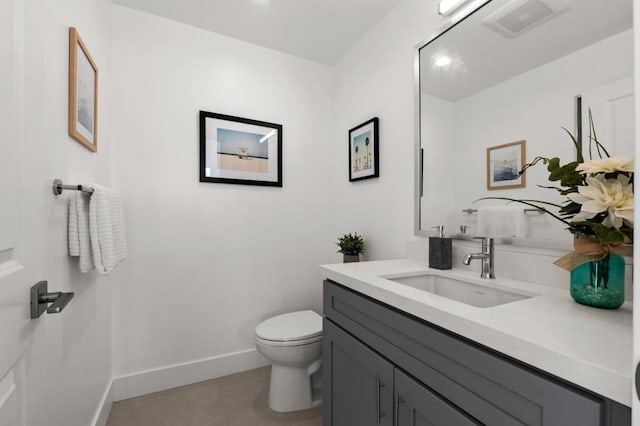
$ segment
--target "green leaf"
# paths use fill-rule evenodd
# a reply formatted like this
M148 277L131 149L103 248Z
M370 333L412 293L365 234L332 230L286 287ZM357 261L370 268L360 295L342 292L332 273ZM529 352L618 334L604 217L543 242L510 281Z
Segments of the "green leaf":
M570 137L576 149L577 155L577 160L580 164L584 162L584 158L582 153L582 149L579 143L576 138L569 130L564 127L562 127L563 131L564 129Z
M576 224L574 225L591 228L595 234L595 235L602 244L619 244L624 242L624 234L619 230L610 228L600 223L597 223L586 221L574 223Z
M631 242L633 242L633 228L627 227L629 226L623 226L620 230L628 239Z
M591 148L592 142L596 144L596 148L599 156L601 159L602 157L601 149L608 158L610 155L603 145L599 142L596 134L595 127L593 120L592 113L590 107L588 111L589 127L589 146L590 156L592 159L591 152Z
M561 208L559 212L564 216L568 216L572 217L579 213L581 209L581 205L573 202L570 202Z
M560 160L558 157L554 157L554 158L549 159L547 169L550 172L552 172L560 167Z
M549 181L558 181L562 179L563 173L562 169L561 168L557 168L552 171L549 176Z

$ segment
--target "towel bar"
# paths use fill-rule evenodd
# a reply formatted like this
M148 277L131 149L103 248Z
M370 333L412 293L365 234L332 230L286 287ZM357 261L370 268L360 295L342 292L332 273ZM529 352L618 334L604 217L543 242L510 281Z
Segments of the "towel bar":
M524 212L527 213L535 212L540 213L544 213L544 211L540 209L537 209L534 208L530 209L524 209ZM469 209L465 209L461 211L468 214L476 213L479 210L475 209L467 208Z
M62 180L58 179L54 179L53 184L53 193L57 196L62 194L64 190L77 190L89 195L93 193L94 189L89 187L85 187L82 185L67 185L63 184Z

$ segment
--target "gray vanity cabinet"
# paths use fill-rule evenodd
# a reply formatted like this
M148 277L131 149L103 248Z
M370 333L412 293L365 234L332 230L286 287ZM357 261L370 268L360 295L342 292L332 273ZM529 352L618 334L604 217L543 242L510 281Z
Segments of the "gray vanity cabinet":
M532 425L537 426L627 426L631 424L631 410L627 407L551 376L533 368L333 282L326 280L324 288L324 334L323 361L324 381L323 416L324 426L427 426L487 425L492 426Z
M324 425L341 426L379 425L400 426L475 426L479 424L427 388L407 375L376 353L325 318L324 327L324 351L331 374L326 376L324 386L331 392L325 392L324 409Z

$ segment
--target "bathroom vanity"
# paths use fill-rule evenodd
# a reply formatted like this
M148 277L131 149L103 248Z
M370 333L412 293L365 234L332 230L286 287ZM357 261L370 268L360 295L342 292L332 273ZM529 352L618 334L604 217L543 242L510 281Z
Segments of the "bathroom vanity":
M426 290L400 277L434 277L468 284L466 291L483 292L472 276L460 271L435 271L418 262L398 260L321 266L324 282L324 426L404 425L492 425L622 426L631 424L631 314L625 310L603 311L577 305L561 290L533 284L504 280L486 284L486 289L497 294L461 300L456 294L439 295L433 286Z

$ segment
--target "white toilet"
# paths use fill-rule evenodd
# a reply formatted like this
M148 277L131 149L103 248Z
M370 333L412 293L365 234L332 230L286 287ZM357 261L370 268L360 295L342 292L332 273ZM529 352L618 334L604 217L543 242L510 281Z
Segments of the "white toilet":
M272 367L269 394L269 405L272 410L280 412L287 412L308 409L321 404L322 348L322 317L313 311L307 310L279 315L266 320L257 326L255 330L255 342L257 350L272 362Z

